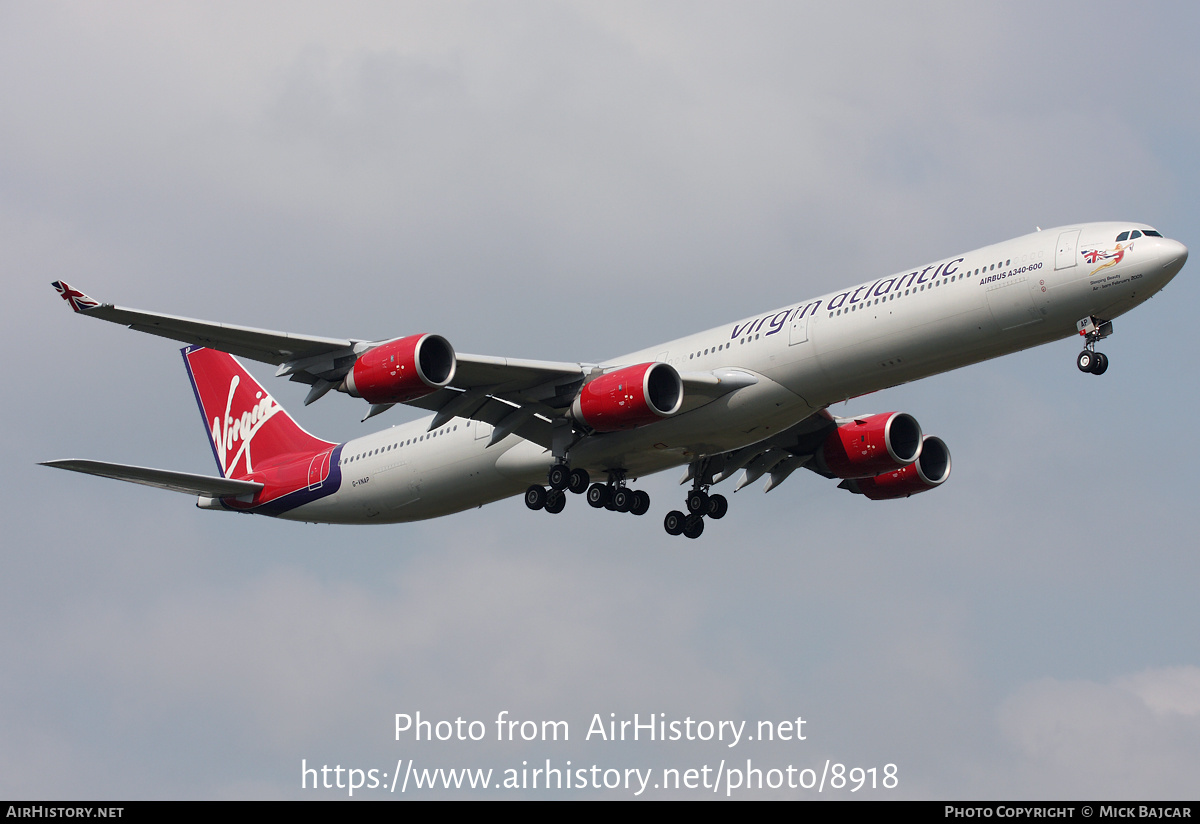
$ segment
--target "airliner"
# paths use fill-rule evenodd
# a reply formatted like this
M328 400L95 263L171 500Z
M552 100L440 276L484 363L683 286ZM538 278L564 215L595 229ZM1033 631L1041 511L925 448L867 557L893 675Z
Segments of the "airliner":
M443 516L523 493L529 509L559 514L574 493L594 508L643 515L651 508L648 494L629 485L641 477L684 466L685 501L663 519L667 533L695 538L728 511L728 498L710 489L740 473L735 490L762 479L769 492L802 467L872 501L902 498L937 488L951 475L950 449L905 412L885 412L839 418L827 410L835 403L1066 337L1083 338L1076 365L1083 374L1102 375L1110 361L1095 345L1113 333L1113 319L1154 296L1182 269L1188 248L1143 224L1105 222L1046 230L929 263L602 362L574 363L458 354L444 336L425 333L378 341L314 337L197 320L104 304L58 280L52 285L75 312L188 344L181 351L220 477L79 459L48 461L45 465L193 494L199 507L323 523L354 524L406 522ZM309 386L305 406L335 389L366 402L364 421L402 403L432 415L338 444L306 433L234 356L277 365L277 375Z

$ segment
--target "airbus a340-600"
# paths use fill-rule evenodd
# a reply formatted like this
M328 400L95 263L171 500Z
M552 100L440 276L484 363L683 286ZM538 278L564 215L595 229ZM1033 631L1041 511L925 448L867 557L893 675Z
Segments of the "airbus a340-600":
M417 334L384 341L322 338L235 326L129 309L98 302L60 281L53 285L76 312L187 343L182 353L221 477L215 477L87 460L50 461L48 465L199 495L197 506L325 523L388 523L434 518L523 493L529 509L560 513L571 493L584 493L591 507L643 515L650 507L649 495L628 485L640 476L685 465L690 488L681 508L665 514L666 532L697 538L708 519L724 517L729 501L709 488L742 471L737 489L764 477L768 492L802 466L872 500L907 497L940 486L951 473L950 453L942 439L925 435L913 416L898 411L839 418L826 411L829 404L1077 334L1084 339L1076 364L1080 371L1100 376L1110 364L1095 344L1112 333L1112 319L1152 297L1178 273L1187 259L1187 247L1140 223L1089 223L1042 231L921 266L598 363L553 362L461 354L438 334ZM336 389L371 405L364 420L399 403L426 409L433 415L342 443L325 441L306 433L231 355L278 365L277 375L309 385L305 405Z

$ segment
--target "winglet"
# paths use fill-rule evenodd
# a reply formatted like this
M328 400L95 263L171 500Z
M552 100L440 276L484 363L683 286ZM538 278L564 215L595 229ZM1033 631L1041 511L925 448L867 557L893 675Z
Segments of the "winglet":
M77 313L99 306L100 303L81 292L72 288L65 281L55 281L52 284L59 294L71 307Z

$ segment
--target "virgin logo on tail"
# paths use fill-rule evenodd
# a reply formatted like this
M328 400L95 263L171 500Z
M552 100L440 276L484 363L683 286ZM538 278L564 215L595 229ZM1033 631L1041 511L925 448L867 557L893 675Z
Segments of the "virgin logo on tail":
M228 478L244 454L246 466L241 474L253 473L252 457L250 448L254 437L268 420L282 409L270 395L261 390L256 393L256 403L236 418L231 415L235 394L240 382L240 376L235 375L231 378L223 417L214 417L211 426L211 436L223 474Z
M188 347L183 352L207 432L210 437L217 463L224 478L243 478L330 449L336 445L311 436L299 427L270 394L231 355L198 347Z

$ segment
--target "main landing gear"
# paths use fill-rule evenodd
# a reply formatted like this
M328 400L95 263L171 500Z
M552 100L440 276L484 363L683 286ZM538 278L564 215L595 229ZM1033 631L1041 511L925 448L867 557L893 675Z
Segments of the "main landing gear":
M594 508L604 508L611 511L626 512L639 516L644 515L650 507L650 496L645 491L628 489L625 485L623 472L610 472L607 484L598 483L592 484L587 491L587 501Z
M525 491L525 503L530 510L542 509L553 514L561 512L565 507L567 491L579 494L586 493L587 502L593 507L643 516L650 508L650 496L644 491L628 489L625 484L623 472L616 471L610 472L608 482L590 484L589 473L583 469L570 469L565 463L551 466L547 478L549 488L534 484Z
M682 534L691 539L697 538L704 532L704 516L718 520L724 517L728 510L728 500L721 494L708 494L710 486L707 467L696 468L694 475L693 488L686 498L687 515L677 510L670 511L664 520L664 529L672 536Z
M590 478L585 469L570 469L566 464L558 463L550 468L547 478L549 488L534 484L527 488L525 495L525 504L532 510L543 509L552 514L562 513L566 503L566 491L580 494L587 490Z
M1100 340L1112 334L1113 328L1111 321L1104 321L1089 317L1078 322L1077 326L1080 335L1085 337L1085 348L1077 357L1077 367L1082 372L1100 375L1107 371L1109 364L1109 360L1106 355L1095 351L1095 344Z

